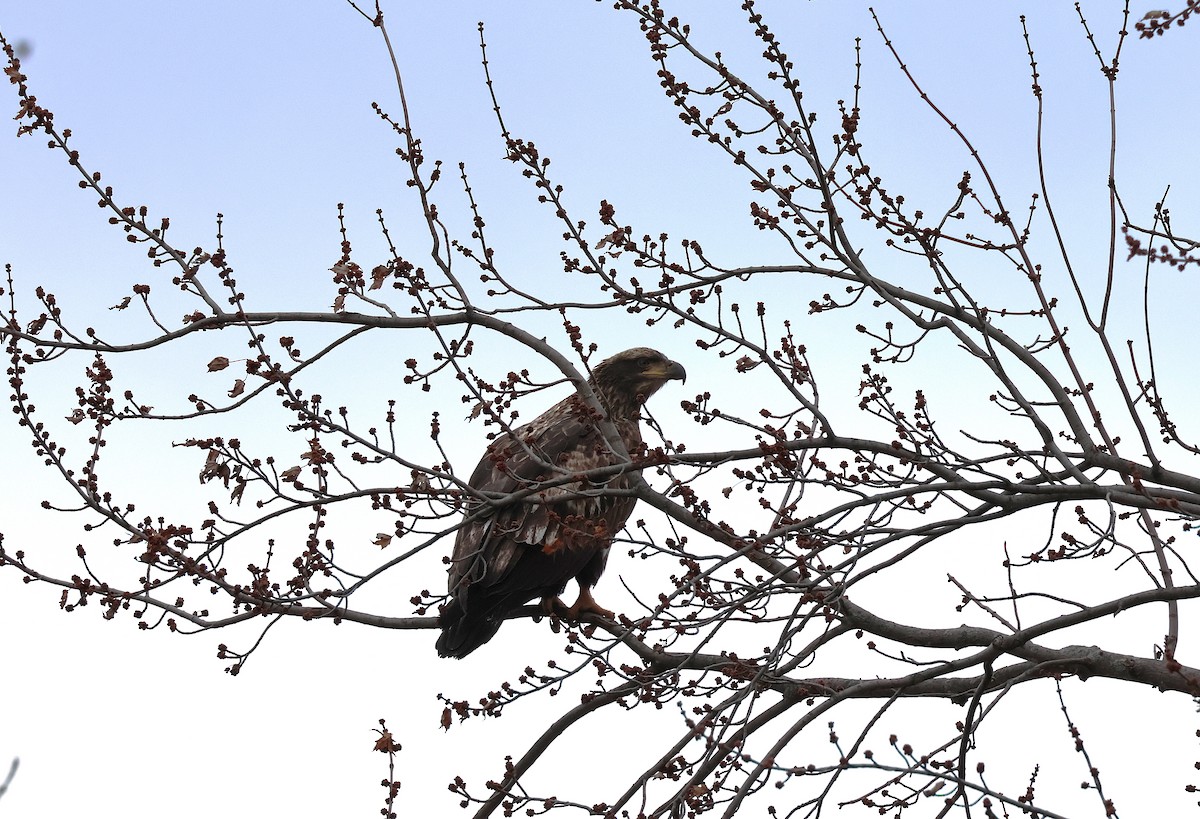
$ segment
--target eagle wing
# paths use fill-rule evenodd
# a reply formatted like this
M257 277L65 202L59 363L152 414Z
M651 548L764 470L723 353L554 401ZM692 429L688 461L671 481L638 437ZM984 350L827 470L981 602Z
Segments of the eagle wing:
M469 485L480 495L468 503L467 516L457 534L448 579L448 598L440 616L442 635L437 643L440 655L462 657L492 637L507 614L536 598L558 595L570 579L578 578L582 591L595 585L606 564L610 541L624 525L635 504L634 497L606 494L606 487L627 487L627 477L618 474L603 485L577 479L546 487L554 478L568 478L614 462L613 454L582 403L573 396L550 409L534 421L494 441L473 473ZM527 497L490 508L484 497L499 498L524 489L532 490ZM631 425L617 425L627 446L641 439L635 420Z
M468 504L468 519L457 533L447 585L452 596L464 596L466 588L477 583L501 593L563 584L576 574L570 568L579 558L529 564L526 568L533 570L542 564L553 576L512 577L513 570L523 554L534 548L549 553L557 549L572 550L598 545L614 535L632 510L632 499L604 497L602 487L574 481L538 489L541 482L587 471L613 462L606 444L579 401L573 397L559 403L531 423L495 440L477 465L468 484L481 494L504 495L526 489L536 490L526 498L486 512L486 501L476 500Z

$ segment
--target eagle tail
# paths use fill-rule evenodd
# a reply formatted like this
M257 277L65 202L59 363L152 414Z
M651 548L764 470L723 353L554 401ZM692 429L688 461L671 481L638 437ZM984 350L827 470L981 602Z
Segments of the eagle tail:
M463 658L491 639L499 629L502 620L489 617L485 615L471 615L465 612L457 600L451 599L439 616L440 635L436 643L436 648L440 657Z

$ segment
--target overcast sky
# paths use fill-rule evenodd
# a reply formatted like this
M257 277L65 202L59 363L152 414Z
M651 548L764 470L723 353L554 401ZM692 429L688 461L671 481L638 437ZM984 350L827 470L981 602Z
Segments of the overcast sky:
M60 612L55 591L28 585L0 570L5 669L0 686L0 767L19 754L23 766L0 807L6 817L64 815L201 817L271 811L294 817L373 815L382 804L385 758L371 752L375 720L385 717L401 741L402 816L458 811L445 785L458 772L499 775L502 755L520 753L547 705L439 733L437 691L465 699L518 672L499 651L461 663L437 660L431 632L387 633L353 625L282 623L236 680L214 654L223 634L139 634L129 618L107 623L94 611ZM31 88L121 200L169 217L179 246L212 245L218 211L233 265L256 309L328 309L328 268L338 257L337 204L343 202L355 246L381 252L374 213L387 210L399 243L425 247L391 132L371 111L371 102L398 109L391 69L378 33L344 2L249 3L224 0L179 5L141 0L44 0L0 4L0 31L23 48ZM430 158L466 163L498 250L526 288L561 288L556 227L504 155L479 68L477 21L485 22L491 67L508 125L550 155L569 200L588 220L605 197L637 228L695 237L729 264L770 261L747 215L748 192L736 173L688 134L660 90L635 21L593 0L418 3L384 2L417 129ZM875 8L912 73L973 140L1019 204L1037 188L1031 147L1035 112L1019 15L1026 12L1046 94L1049 170L1070 238L1086 245L1094 233L1098 261L1105 243L1108 96L1071 3L878 1ZM863 1L765 0L758 5L797 63L811 107L829 124L855 84L855 37L862 37L864 139L895 186L944 207L970 158L915 96L883 45ZM0 263L12 264L21 292L43 283L84 320L119 336L131 331L110 311L137 281L170 288L78 187L74 172L37 137L14 139L12 124L0 137ZM1194 148L1200 51L1191 30L1151 43L1127 40L1121 67L1121 183L1127 206L1144 217L1169 183L1177 223L1196 223L1200 190ZM81 521L64 522L35 508L56 489L14 424L0 426L0 527L7 547L73 553ZM701 43L722 51L750 77L762 77L751 32L733 1L675 3ZM1122 18L1109 0L1082 4L1100 48L1110 52ZM157 454L116 464L149 493L172 491ZM595 322L584 330L611 353L621 349L637 326ZM166 380L206 360L207 347L190 360L152 359L141 376ZM333 384L400 375L399 366L364 363L361 371L328 374ZM500 635L553 647L545 625L515 624ZM1173 792L1143 796L1146 816L1191 804ZM48 418L72 404L66 382L49 382ZM662 333L650 340L686 364L693 353ZM409 614L406 591L393 608L377 600L379 614ZM481 430L456 443L468 456L482 445ZM1162 305L1166 316L1194 311L1194 301ZM0 110L15 111L15 95L6 86ZM444 583L434 559L428 587Z

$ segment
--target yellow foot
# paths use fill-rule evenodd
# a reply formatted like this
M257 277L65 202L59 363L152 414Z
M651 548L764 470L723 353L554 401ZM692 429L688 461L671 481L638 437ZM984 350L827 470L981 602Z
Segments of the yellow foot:
M578 620L581 615L591 613L596 614L610 620L615 620L615 613L602 607L597 604L588 588L581 588L580 595L573 605L566 609L565 616L569 619Z

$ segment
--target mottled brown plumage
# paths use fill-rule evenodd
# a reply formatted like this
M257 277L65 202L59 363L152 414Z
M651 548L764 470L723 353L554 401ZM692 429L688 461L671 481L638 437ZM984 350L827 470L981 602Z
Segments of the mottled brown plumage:
M503 495L531 488L534 494L478 517L480 501L468 506L468 519L458 532L449 569L448 600L440 615L441 635L436 644L440 656L462 658L494 636L505 617L534 599L542 598L544 607L571 618L590 612L613 616L595 603L590 591L603 572L612 538L622 529L635 504L634 497L605 494L607 489L626 489L632 484L625 474L547 486L539 485L619 462L599 430L594 413L576 393L553 406L535 420L492 442L471 477L470 486L479 492ZM639 421L641 405L668 380L686 378L683 367L650 348L632 348L605 360L595 368L589 382L629 452L638 452L642 442ZM572 577L580 584L580 599L569 609L556 599Z

